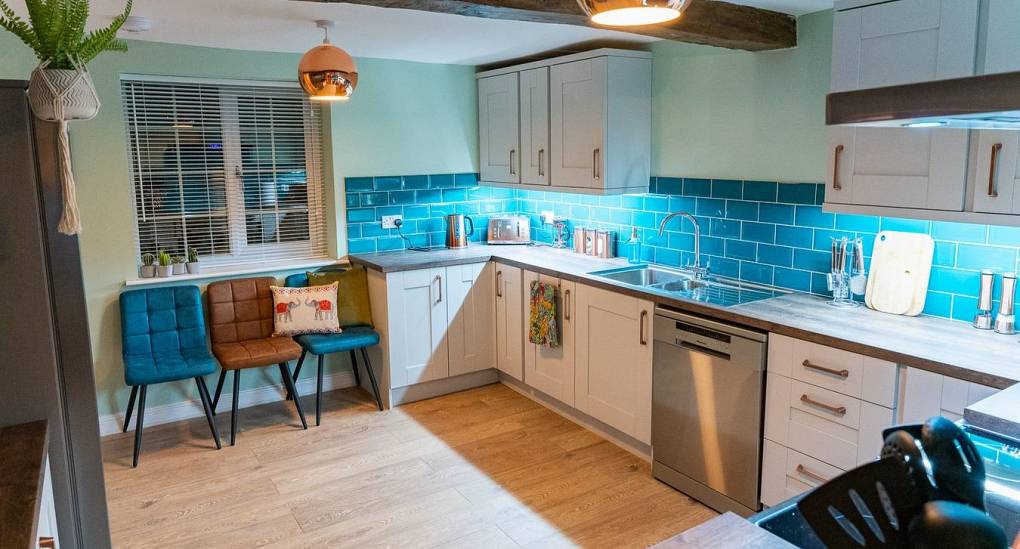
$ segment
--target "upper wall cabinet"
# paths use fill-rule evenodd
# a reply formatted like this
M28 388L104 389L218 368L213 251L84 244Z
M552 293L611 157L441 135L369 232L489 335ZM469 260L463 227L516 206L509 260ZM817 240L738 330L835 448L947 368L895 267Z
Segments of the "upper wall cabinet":
M649 53L624 50L601 49L589 52L479 73L479 126L481 178L483 182L593 194L603 194L647 191L650 168L651 126L651 57ZM512 121L506 119L514 113L518 117ZM516 94L507 88L515 85Z

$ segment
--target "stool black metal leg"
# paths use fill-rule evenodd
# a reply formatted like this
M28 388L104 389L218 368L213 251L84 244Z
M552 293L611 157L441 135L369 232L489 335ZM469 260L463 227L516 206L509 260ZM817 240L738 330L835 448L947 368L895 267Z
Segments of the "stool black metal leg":
M227 370L221 369L215 393L215 396L212 402L212 413L215 417L218 403L225 380L227 374Z
M355 378L356 384L359 388L361 386L360 375L355 351L351 349L350 355L352 370Z
M199 376L195 378L199 394L211 432L212 432L217 449L221 449L222 447L215 421L212 414L211 401L208 390L203 377Z
M231 418L231 438L230 442L231 446L235 445L237 431L238 429L238 406L240 382L240 369L235 369L233 376L233 394Z
M321 425L321 405L323 389L324 363L324 355L318 355L317 387L316 398L316 426Z
M122 432L126 432L129 426L130 421L132 414L135 401L138 391L138 385L132 387L131 393L130 395L125 417Z
M302 352L295 369L293 375L293 379L296 384L297 380L307 354L307 350L302 348ZM293 399L293 395L288 391L286 396L286 400L290 400Z
M307 422L300 403L300 396L296 390L288 363L282 361L279 365L280 371L285 385L290 393L294 395L294 403L304 429L307 429Z
M133 467L137 467L139 460L143 431L144 417L144 413L146 398L147 385L141 385L136 420L135 435L133 461Z
M382 411L383 407L376 377L368 354L366 348L362 347L361 351L365 366L379 410Z

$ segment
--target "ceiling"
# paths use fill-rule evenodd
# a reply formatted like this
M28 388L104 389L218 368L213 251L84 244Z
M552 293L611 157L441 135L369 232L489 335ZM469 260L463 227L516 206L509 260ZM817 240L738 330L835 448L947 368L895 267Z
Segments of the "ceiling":
M312 22L316 19L332 19L338 22L330 38L355 56L399 59L424 62L481 65L564 49L569 46L586 43L611 46L615 42L637 44L655 42L655 38L593 28L474 18L452 15L345 4L329 4L279 0L135 0L133 14L152 18L153 29L137 34L122 32L124 38L245 50L304 52L323 38ZM832 0L729 0L733 2L799 15L832 7ZM122 9L124 0L92 0L92 13L95 25L105 24ZM10 2L16 12L25 14L24 0Z

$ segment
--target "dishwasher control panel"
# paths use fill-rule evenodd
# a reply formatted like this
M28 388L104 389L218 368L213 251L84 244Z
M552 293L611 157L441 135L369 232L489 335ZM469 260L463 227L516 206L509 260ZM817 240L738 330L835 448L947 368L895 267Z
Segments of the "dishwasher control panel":
M675 344L679 346L693 346L718 353L724 355L730 355L731 336L727 334L699 326L679 321L676 321L674 335Z

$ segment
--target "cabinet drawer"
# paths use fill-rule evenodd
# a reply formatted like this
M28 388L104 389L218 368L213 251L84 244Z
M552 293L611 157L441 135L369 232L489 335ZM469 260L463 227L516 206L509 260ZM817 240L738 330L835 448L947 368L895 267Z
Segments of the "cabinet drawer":
M768 371L792 378L846 395L891 408L895 406L896 392L897 366L893 363L781 335L770 334Z
M791 380L791 389L788 402L791 409L796 409L808 414L816 416L828 421L848 427L852 429L857 429L859 425L861 404L860 400L849 396L813 386L797 380Z
M781 445L772 441L766 440L764 445L762 473L761 500L763 504L773 506L815 487L843 473L843 470Z

